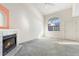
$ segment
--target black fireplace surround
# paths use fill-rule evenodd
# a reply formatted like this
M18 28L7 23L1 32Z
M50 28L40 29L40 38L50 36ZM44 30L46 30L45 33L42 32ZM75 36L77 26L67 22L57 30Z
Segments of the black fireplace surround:
M17 38L16 34L12 34L12 35L3 36L3 56L4 56L8 53L13 49L16 47L17 42L16 38Z

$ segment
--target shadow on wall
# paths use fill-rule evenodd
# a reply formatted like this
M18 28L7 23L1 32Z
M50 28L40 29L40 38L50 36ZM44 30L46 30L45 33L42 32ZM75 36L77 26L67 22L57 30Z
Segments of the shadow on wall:
M15 28L18 29L19 33L19 38L18 42L21 43L27 41L32 40L36 38L38 38L42 35L43 31L43 16L33 7L29 4L23 5L25 4L4 4L10 11L11 15L11 19L12 19L10 24L11 28ZM16 9L16 10L15 11L15 9Z

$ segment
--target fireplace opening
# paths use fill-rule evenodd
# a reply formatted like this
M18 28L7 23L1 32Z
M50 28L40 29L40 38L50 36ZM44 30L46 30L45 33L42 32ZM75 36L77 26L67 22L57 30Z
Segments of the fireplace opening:
M12 34L12 35L3 36L3 56L7 54L9 52L16 47L17 42L16 41L16 34Z

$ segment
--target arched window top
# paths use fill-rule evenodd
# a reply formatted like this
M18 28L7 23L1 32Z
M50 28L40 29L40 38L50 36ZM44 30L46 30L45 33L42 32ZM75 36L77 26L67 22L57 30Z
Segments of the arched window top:
M48 23L50 26L59 25L60 23L60 19L61 18L57 17L52 18L54 17L50 18L48 21Z
M0 29L9 29L9 10L4 6L0 4Z
M51 17L48 21L48 30L51 31L59 31L60 23L60 18L58 17ZM50 28L51 28L51 29L50 30Z

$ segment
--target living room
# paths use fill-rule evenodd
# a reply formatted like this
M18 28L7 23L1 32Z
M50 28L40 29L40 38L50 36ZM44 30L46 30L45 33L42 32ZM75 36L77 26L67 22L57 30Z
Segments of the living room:
M78 49L79 45L79 27L78 29L79 23L79 11L78 13L79 8L79 4L75 3L1 3L0 6L0 37L1 40L0 41L1 42L0 45L1 49L0 47L0 55L3 56L64 56L62 55L67 56L72 56L72 55L74 56L79 55ZM72 48L72 52L71 50Z

